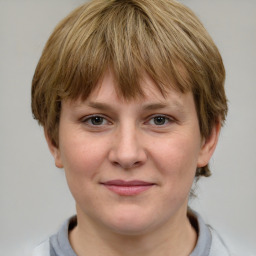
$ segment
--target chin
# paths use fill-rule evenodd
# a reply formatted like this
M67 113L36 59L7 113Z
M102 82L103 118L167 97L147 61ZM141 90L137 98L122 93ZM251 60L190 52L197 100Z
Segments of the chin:
M113 215L112 214L111 219L107 220L106 221L108 228L112 229L113 231L114 232L123 235L135 236L142 235L150 231L155 226L157 226L157 217L149 214L142 213L137 211L135 212L122 212L122 214L118 215Z
M111 227L113 232L120 235L129 236L139 236L143 235L151 231L150 225L149 225L142 223L134 223L132 220L131 222L121 223L118 225L114 225Z

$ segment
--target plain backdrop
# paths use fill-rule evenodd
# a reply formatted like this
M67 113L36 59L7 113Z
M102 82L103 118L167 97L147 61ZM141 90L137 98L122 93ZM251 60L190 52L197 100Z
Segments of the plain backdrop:
M35 245L57 230L64 220L75 213L74 203L66 184L63 171L56 168L46 145L43 135L43 131L32 118L30 107L30 90L32 76L46 40L58 21L84 1L78 0L0 0L0 175L0 255L16 256L27 255ZM192 206L201 213L206 222L211 224L219 232L230 247L236 249L239 256L256 256L256 102L256 0L183 0L200 18L214 39L223 57L227 72L226 89L229 101L229 113L225 128L222 130L218 147L211 162L213 174L209 179L203 178L200 182L197 190L198 198L193 200Z

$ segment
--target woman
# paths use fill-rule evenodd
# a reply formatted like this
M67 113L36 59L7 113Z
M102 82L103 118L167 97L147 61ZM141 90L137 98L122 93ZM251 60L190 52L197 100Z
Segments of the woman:
M174 1L166 0L155 1L151 0L95 0L81 6L65 18L56 28L47 43L38 64L32 83L32 109L34 116L44 128L46 139L57 167L64 168L70 190L76 202L77 215L66 222L58 233L41 244L36 250L35 255L94 255L166 255L170 256L189 255L196 256L230 255L227 248L214 230L205 224L199 215L187 207L193 181L201 176L211 176L208 163L216 147L220 130L227 112L227 102L224 89L225 70L217 48L199 20L188 8Z

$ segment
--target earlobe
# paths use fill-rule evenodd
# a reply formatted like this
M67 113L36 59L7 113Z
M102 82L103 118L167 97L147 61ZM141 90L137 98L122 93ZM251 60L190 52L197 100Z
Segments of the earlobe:
M55 146L50 138L46 129L44 129L44 133L48 146L49 149L51 153L54 158L55 164L55 166L59 168L63 168L63 164L62 164L60 152L59 148Z
M221 127L221 124L219 120L218 123L217 121L212 129L210 136L207 138L203 139L199 157L197 167L203 167L207 165L211 158L211 157L213 154L217 145L218 140Z

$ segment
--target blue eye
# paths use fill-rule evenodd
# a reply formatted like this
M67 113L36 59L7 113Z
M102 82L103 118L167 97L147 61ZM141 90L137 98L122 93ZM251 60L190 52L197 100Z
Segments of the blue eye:
M99 116L96 116L91 118L91 123L94 125L102 125L104 121L104 119L103 118Z
M159 115L160 116L156 116L151 119L150 120L149 122L151 125L162 126L167 124L171 121L169 117L168 119L168 117Z
M104 117L100 116L92 116L90 117L89 117L83 120L83 122L88 124L89 125L93 126L97 126L106 125L107 124L107 120Z

